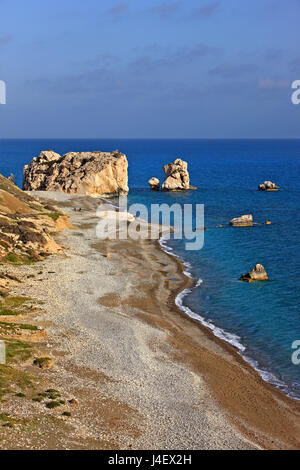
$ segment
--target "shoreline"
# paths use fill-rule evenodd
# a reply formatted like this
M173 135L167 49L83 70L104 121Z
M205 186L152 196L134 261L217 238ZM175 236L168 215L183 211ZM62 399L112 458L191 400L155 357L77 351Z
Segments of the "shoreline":
M213 341L220 345L233 356L236 361L244 370L244 372L249 373L257 383L270 392L273 397L285 407L291 407L292 414L296 414L300 417L300 405L299 400L287 395L286 393L278 388L272 383L264 379L256 368L248 361L245 358L235 346L226 339L215 334L214 329L208 327L198 319L198 315L192 312L195 316L191 316L184 311L184 306L178 305L177 299L186 292L186 296L197 284L197 279L193 278L191 274L186 272L186 264L177 254L163 250L164 249L159 242L157 248L161 249L168 254L168 256L174 257L179 265L183 275L187 276L187 283L184 290L172 295L172 301L177 308L177 314L182 315L195 324ZM249 415L246 415L245 423L238 422L232 414L231 418L233 423L246 435L255 442L264 448L277 450L279 448L270 446L270 441L267 445L268 440L271 439L271 444L274 444L271 432L267 440L258 436L256 427L247 427ZM223 406L230 411L236 407L225 405L226 400L222 392L220 393L217 387L210 387L219 402L224 404ZM299 449L300 442L294 449Z
M299 448L300 408L296 403L263 381L257 372L252 369L231 345L220 339L198 321L188 317L176 304L176 299L181 292L192 286L195 281L186 275L182 261L164 251L158 242L121 240L103 241L95 239L95 207L99 202L86 197L70 197L45 193L40 198L51 200L69 215L74 228L60 233L59 240L73 248L62 258L54 256L29 269L41 269L45 274L25 288L29 295L38 292L41 299L45 298L45 311L36 320L47 326L49 350L55 358L55 367L44 373L50 382L57 383L66 394L81 397L68 426L68 434L60 441L55 430L41 448L66 448L160 449L282 449ZM42 409L35 407L34 412L41 412L41 429L45 418ZM83 207L82 213L74 212L73 207ZM38 448L40 437L34 434ZM27 272L28 267L17 270Z
M300 413L300 407L298 406L298 401L293 398L288 396L283 392L275 387L272 383L268 382L263 378L258 370L254 368L252 364L247 361L237 348L225 339L216 335L214 331L210 329L207 325L203 324L197 319L187 316L186 312L178 304L178 298L186 291L188 291L197 284L197 280L193 278L187 269L191 265L183 260L168 247L165 250L162 244L163 234L162 237L156 242L154 244L158 250L165 253L174 260L175 259L183 276L184 276L186 280L183 288L181 287L170 295L173 305L181 315L183 315L197 325L197 327L201 327L202 331L214 341L220 342L223 347L234 356L238 363L253 375L254 375L255 379L262 383L263 387L265 386L272 393L274 393L276 399L278 398L287 404L293 407L295 406L297 413ZM256 440L255 432L246 432L248 438ZM245 433L245 429L242 424L237 426ZM259 444L264 446L264 443L258 439ZM220 395L217 392L216 395Z
M183 273L194 280L194 285L185 289L179 293L175 300L176 306L186 314L190 318L197 321L200 324L212 332L214 336L228 344L237 351L239 355L243 358L245 362L251 366L260 376L266 384L273 386L276 390L284 394L288 398L300 403L300 396L294 395L287 384L277 378L275 374L260 367L257 361L244 353L247 348L244 344L240 342L240 337L215 325L210 319L206 318L200 314L195 312L188 307L183 305L184 299L196 288L200 286L204 281L200 278L194 278L192 274L188 269L192 269L192 265L175 253L172 247L165 245L163 239L164 239L163 234L159 241L159 245L162 250L168 254L178 259L182 264Z

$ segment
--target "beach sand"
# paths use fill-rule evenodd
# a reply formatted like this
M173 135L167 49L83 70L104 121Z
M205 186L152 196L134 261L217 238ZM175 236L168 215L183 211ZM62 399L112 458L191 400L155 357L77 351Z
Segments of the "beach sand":
M68 214L74 227L61 233L57 240L67 247L65 256L52 256L36 265L13 268L24 275L24 283L14 291L44 301L43 310L35 320L47 329L48 338L43 347L56 360L53 368L43 372L42 380L54 385L66 396L77 398L70 418L62 418L55 409L47 414L38 403L31 405L30 413L34 414L36 426L12 442L10 435L2 440L1 448L141 449L300 449L300 404L286 397L264 381L239 355L234 348L214 336L212 332L184 314L175 304L176 296L195 282L183 274L184 268L179 260L163 251L158 243L145 240L116 240L100 241L96 236L98 200L87 197L48 193L38 193L39 197L47 198ZM38 273L36 277L25 280L25 274ZM18 409L19 416L26 411ZM112 210L107 203L105 209ZM81 208L80 213L73 208Z

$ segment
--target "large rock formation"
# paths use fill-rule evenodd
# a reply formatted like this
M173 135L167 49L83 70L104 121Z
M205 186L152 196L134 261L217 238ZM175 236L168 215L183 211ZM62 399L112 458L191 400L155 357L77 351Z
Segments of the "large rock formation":
M148 181L148 185L149 184L152 191L159 191L160 189L160 183L159 179L158 179L154 177L153 177Z
M188 167L188 163L180 159L176 159L173 163L168 164L163 167L163 170L166 176L166 178L161 188L165 191L176 191L181 190L196 189L190 185L190 179L189 174L187 169Z
M240 278L240 280L247 282L261 281L268 280L268 276L264 267L260 264L256 264L256 266L248 273L247 274L243 274Z
M279 187L274 183L270 181L265 181L265 182L261 184L258 186L258 190L263 191L275 191L279 189Z
M253 217L250 213L249 215L245 215L235 218L230 221L230 225L233 226L242 227L253 226Z
M60 191L73 194L85 194L93 196L99 196L126 195L128 192L128 163L125 155L116 151L110 153L97 151L91 152L71 152L62 156L52 151L42 151L39 156L34 158L29 165L24 166L23 189L27 191L41 190L44 191Z

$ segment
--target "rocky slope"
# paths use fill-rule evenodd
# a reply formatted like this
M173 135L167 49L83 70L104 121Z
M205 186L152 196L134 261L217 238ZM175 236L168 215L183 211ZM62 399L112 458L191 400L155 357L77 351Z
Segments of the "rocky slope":
M62 156L52 151L42 151L39 156L34 158L29 165L24 166L23 189L27 191L41 190L50 191L60 191L72 194L85 194L93 196L101 196L126 195L128 192L128 163L125 155L116 151L111 153L105 152L71 152Z
M57 208L41 204L36 198L31 197L22 191L9 180L0 175L0 263L30 263L42 259L49 254L62 252L62 248L55 242L51 235L59 229L59 224L62 228L68 226L68 220Z

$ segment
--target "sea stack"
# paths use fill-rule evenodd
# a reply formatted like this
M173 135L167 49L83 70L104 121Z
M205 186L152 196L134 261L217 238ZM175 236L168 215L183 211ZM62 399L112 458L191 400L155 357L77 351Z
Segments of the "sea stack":
M260 264L256 264L256 265L249 273L245 274L243 274L239 279L245 282L263 281L268 280L268 276L264 267Z
M97 151L91 152L71 152L62 156L52 151L42 151L38 157L33 158L30 164L24 167L23 182L23 190L28 191L59 191L71 194L83 194L98 197L100 196L105 197L123 195L127 195L128 191L128 162L125 154L115 151L110 153Z
M232 226L239 227L246 227L253 226L253 217L250 213L249 215L245 215L235 218L230 221L230 225Z
M190 179L188 171L188 163L180 159L176 159L173 163L169 163L162 168L166 176L164 183L162 185L162 189L165 191L178 191L182 190L197 189L194 187L190 186Z
M270 181L265 181L265 182L259 185L258 188L259 191L276 191L280 188L276 184Z

